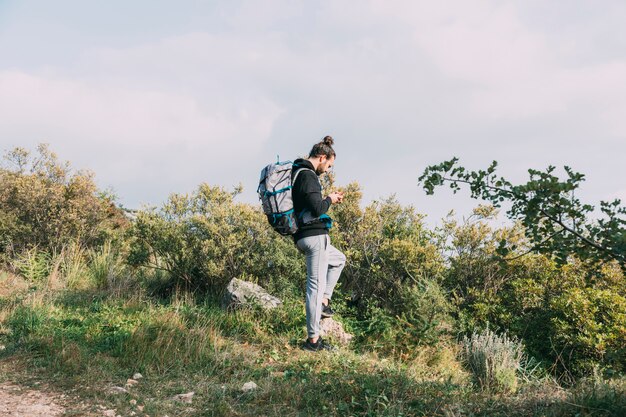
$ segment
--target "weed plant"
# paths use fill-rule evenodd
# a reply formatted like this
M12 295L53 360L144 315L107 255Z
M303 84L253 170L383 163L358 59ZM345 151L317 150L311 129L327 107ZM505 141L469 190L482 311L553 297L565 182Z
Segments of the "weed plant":
M463 358L482 389L509 392L515 392L518 386L517 374L521 369L521 364L525 357L523 345L517 340L508 338L506 334L499 335L488 328L480 332L473 332L470 337L465 336L462 341L463 347Z

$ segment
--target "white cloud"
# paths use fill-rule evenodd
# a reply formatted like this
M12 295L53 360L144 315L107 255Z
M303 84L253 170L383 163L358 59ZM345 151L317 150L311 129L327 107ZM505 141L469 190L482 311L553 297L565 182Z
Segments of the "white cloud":
M0 136L6 138L2 147L15 146L14 137L24 138L26 143L50 142L53 148L64 157L81 163L92 169L108 184L127 192L132 191L123 186L132 178L135 182L131 188L153 188L159 184L146 184L151 180L167 187L183 187L213 178L216 184L221 173L232 169L232 155L243 157L255 155L269 136L274 123L283 111L271 101L257 98L241 102L236 109L215 112L206 110L193 96L92 83L67 79L53 79L16 72L0 72ZM162 197L179 189L166 189L159 193Z
M21 141L49 141L62 156L95 170L104 183L116 187L125 201L155 201L172 191L185 191L203 180L227 186L243 180L252 202L258 170L278 153L290 157L306 152L315 140L328 133L336 137L339 156L336 168L340 181L356 180L364 185L366 200L395 192L402 201L427 205L415 181L422 167L456 155L469 167L478 168L497 158L507 176L523 180L526 168L567 164L588 174L590 201L621 187L625 169L620 156L626 149L626 84L622 80L626 62L618 46L599 41L598 33L607 32L615 39L624 38L620 19L606 20L606 14L561 17L560 8L539 2L476 1L436 2L397 0L297 2L277 0L266 2L223 3L211 8L211 19L173 35L153 36L133 42L92 42L78 57L59 64L0 72L0 135L4 148ZM443 199L441 213L457 204ZM203 22L202 12L197 12L193 21Z

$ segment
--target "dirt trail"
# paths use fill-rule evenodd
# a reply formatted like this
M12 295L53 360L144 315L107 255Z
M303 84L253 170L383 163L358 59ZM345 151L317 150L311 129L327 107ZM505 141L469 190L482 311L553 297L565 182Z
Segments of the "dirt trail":
M7 383L0 383L0 417L53 417L62 415L65 410L60 404L63 400L55 395L42 391L34 390Z

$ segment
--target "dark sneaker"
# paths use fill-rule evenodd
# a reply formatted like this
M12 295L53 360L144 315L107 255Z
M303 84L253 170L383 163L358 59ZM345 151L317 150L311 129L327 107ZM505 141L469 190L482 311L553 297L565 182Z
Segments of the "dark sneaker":
M311 343L308 337L303 346L304 350L315 352L322 351L335 351L336 347L323 340L322 337L319 337L316 343Z
M333 316L335 312L334 311L330 306L330 301L328 305L322 304L322 308L321 317L324 318L329 318Z

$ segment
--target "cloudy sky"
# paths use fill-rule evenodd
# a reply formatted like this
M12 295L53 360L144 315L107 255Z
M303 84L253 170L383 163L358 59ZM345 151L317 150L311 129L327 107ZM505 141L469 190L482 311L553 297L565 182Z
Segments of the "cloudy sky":
M626 196L626 4L623 0L503 1L334 0L324 1L271 0L245 1L58 1L0 0L0 148L4 151L19 145L31 149L43 141L75 167L94 170L100 187L112 187L125 207L159 204L171 192L191 192L201 181L225 186L244 185L243 201L254 203L260 169L277 158L292 159L307 153L312 144L328 133L336 139L338 184L358 181L364 188L365 202L395 193L398 199L437 220L453 208L466 214L475 203L462 195L453 199L447 191L428 198L416 184L423 167L456 156L469 168L482 168L494 159L500 162L501 173L515 181L525 180L527 168L568 165L588 176L579 196L592 202Z

